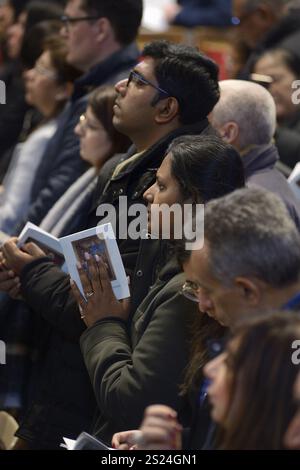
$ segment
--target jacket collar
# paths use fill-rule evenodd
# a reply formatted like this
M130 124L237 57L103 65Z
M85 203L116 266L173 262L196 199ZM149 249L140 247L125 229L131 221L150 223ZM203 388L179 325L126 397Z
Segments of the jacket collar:
M277 148L272 144L265 145L257 146L250 147L242 157L243 164L245 172L245 177L248 178L255 172L260 171L258 170L272 169L275 165L279 159Z
M128 164L123 170L119 172L117 176L112 179L117 180L122 178L133 171L134 169L142 164L155 164L157 158L161 161L164 154L167 148L172 141L177 137L183 135L198 135L205 131L213 133L214 132L210 126L207 119L205 119L194 124L182 126L162 138L142 154L141 157ZM127 154L125 158L129 158L137 151L133 145Z
M114 53L103 61L97 64L88 72L75 81L74 90L72 97L72 102L83 96L93 88L107 82L111 76L116 75L125 69L133 66L137 61L140 54L134 42Z

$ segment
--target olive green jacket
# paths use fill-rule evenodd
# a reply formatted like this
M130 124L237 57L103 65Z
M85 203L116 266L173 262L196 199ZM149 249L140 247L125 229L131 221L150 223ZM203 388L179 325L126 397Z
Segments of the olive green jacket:
M165 267L153 287L133 315L129 331L125 322L110 318L100 321L85 331L81 337L81 347L85 362L95 393L99 410L94 432L98 437L109 442L114 432L136 428L140 425L145 408L151 404L165 404L179 410L181 406L179 395L179 388L184 376L184 370L188 362L191 325L197 314L197 305L183 297L178 291L184 282L184 278L173 258Z

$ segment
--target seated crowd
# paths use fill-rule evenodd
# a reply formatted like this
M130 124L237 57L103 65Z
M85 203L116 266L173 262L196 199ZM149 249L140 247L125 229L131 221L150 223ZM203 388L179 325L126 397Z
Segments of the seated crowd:
M195 48L159 39L146 44L140 52L136 44L143 13L143 0L69 0L62 2L4 0L0 5L1 80L6 84L6 104L0 106L0 241L0 340L6 344L6 364L0 367L0 409L14 416L19 424L11 450L58 450L64 436L75 440L83 430L119 450L153 450L226 449L231 450L300 449L300 196L287 179L300 153L299 103L291 98L300 63L294 43L300 33L300 13L292 1L233 1L231 16L228 1L214 3L227 14L225 24L233 24L244 37L250 55L239 75L220 81L218 64ZM18 236L29 221L58 239L108 222L109 206L116 215L115 235L130 287L130 297L119 301L113 292L111 268L103 257L86 251L77 268L82 289L43 247L30 240L20 246ZM200 24L210 24L204 14L209 2L177 2L170 22L179 23L188 8L197 8ZM132 235L132 218L138 203L147 215ZM287 28L292 15L294 28Z

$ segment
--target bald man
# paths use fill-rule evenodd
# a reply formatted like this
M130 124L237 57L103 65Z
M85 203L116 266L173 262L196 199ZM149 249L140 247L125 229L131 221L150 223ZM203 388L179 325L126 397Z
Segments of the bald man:
M273 142L276 126L276 109L274 101L270 93L262 86L251 82L239 80L226 80L220 82L221 97L210 116L210 121L214 128L218 130L223 140L232 145L238 150L242 157L247 185L262 187L276 194L282 199L295 223L300 231L300 205L292 192L286 179L275 167L279 159L278 151Z

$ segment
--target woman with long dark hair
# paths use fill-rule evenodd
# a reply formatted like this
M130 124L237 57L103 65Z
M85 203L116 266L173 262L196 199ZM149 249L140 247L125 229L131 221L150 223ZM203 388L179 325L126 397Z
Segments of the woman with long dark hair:
M108 442L115 431L139 425L145 406L158 399L179 409L182 401L179 393L189 355L190 330L198 312L197 306L180 294L180 289L185 280L182 266L178 263L175 251L177 229L182 229L183 219L176 218L170 210L167 221L159 211L163 204L168 207L176 204L183 210L188 203L192 208L228 193L245 184L241 159L235 150L215 136L185 136L177 139L172 143L156 175L156 182L143 194L148 206L148 231L154 239L142 240L136 271L142 270L145 277L156 267L156 272L149 292L144 293L142 288L132 296L140 299L140 304L128 306L115 299L108 279L105 265L98 259L92 259L87 255L90 276L89 280L82 268L80 272L84 292L94 291L88 295L88 303L84 302L75 285L73 291L82 312L82 318L88 328L81 337L81 346L85 362L93 384L99 408L99 419L93 432ZM169 237L163 240L165 223L169 229ZM157 257L151 256L153 251Z

